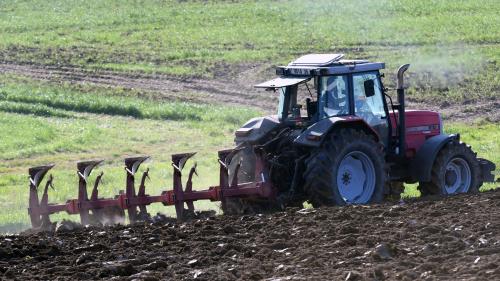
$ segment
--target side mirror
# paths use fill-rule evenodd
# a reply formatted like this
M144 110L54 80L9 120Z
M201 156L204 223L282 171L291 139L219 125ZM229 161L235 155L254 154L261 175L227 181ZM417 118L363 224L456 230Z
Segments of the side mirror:
M371 97L375 95L375 86L374 81L375 80L372 79L364 81L364 88L365 96L367 97Z

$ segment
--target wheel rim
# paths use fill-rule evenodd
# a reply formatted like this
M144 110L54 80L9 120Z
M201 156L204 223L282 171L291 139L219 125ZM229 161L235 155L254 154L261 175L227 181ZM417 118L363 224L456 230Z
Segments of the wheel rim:
M471 182L471 171L469 165L465 159L456 157L450 160L446 166L444 178L444 184L445 190L447 194L461 193L465 193L469 191Z
M336 181L338 190L343 200L348 204L364 204L369 202L373 195L376 183L376 175L374 165L372 161L365 153L358 151L354 151L347 154L341 161L337 171Z

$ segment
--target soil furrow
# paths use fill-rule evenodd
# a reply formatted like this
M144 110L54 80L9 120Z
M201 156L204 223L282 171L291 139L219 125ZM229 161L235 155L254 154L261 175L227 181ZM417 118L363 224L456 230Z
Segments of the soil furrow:
M392 204L304 209L294 208L268 215L240 216L216 216L206 213L185 223L177 223L170 219L155 222L123 226L82 228L75 224L63 223L57 231L0 237L0 279L38 280L111 280L350 280L498 280L500 276L500 224L500 189L473 195L460 195L444 198L430 198Z

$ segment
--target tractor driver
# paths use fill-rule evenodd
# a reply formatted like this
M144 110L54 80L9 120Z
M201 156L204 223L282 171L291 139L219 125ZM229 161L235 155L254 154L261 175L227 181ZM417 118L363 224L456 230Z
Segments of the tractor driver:
M347 84L346 77L342 76L329 76L327 77L323 77L322 85L321 98L320 102L324 110L325 117L331 116L342 115L348 114L349 110L347 95Z

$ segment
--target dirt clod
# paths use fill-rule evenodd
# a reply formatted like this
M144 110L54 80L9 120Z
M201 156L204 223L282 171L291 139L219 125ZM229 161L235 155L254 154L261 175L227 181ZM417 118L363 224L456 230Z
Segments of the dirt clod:
M62 232L73 231L82 227L81 225L72 221L67 220L63 220L63 221L58 222L55 228L55 232Z
M113 261L111 262L104 262L100 271L99 277L124 276L129 276L137 272L137 271L132 265L129 261Z
M82 264L86 262L91 259L90 255L88 253L84 253L82 254L76 259L75 264L78 265Z
M347 281L353 281L360 280L362 278L361 274L358 273L360 272L353 271L349 271L346 276L345 279Z

